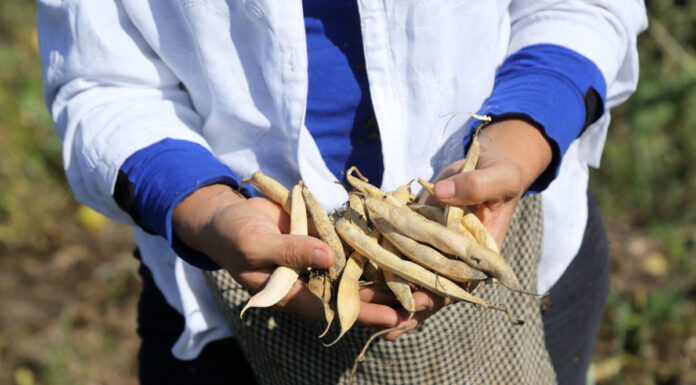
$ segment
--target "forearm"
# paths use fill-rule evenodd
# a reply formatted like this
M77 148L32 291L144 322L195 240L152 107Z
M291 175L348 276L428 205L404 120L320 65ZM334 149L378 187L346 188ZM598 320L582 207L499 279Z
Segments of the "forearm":
M239 188L241 181L226 165L222 163L207 149L197 144L186 141L166 139L138 151L129 157L120 168L113 197L120 207L130 215L134 222L147 231L165 238L178 255L192 264L205 269L214 269L220 267L209 259L206 252L198 247L192 247L186 242L181 242L173 228L173 210L183 200L209 185L225 185L234 194L233 188ZM210 205L201 204L197 211L191 211L192 218L202 215ZM250 189L246 188L242 190L249 195L253 194Z
M508 55L512 55L527 47L542 44L560 46L580 55L596 65L598 71L606 86L606 93L603 98L605 112L627 98L635 90L638 80L638 57L636 43L637 35L647 27L647 20L644 2L640 0L632 0L621 2L602 0L572 0L568 1L550 0L512 0L509 7L511 27ZM592 127L579 138L579 160L598 168L609 119L602 119L601 123ZM547 95L556 92L557 88L547 88ZM566 65L559 67L563 71L570 69ZM557 64L558 60L552 60L550 64ZM580 91L584 95L585 88Z
M493 123L512 119L525 121L537 128L550 145L552 157L548 165L527 188L532 192L542 192L557 175L562 158L572 142L592 123L603 113L606 88L603 77L598 67L590 60L576 52L560 46L552 45L533 45L525 48L507 58L497 72L493 91L481 108L479 114L491 116ZM469 132L473 133L478 125L476 121Z

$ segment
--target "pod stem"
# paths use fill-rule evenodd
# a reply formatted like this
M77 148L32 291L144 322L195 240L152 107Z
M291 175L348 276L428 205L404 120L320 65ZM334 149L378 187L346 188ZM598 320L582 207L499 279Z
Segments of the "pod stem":
M504 287L513 292L514 292L526 295L538 297L542 298L542 300L549 297L550 293L549 292L543 293L535 293L529 292L519 289L514 289L504 285L494 278L489 278L485 280L484 279L484 283L489 284L494 284L492 283L498 284Z
M412 314L408 317L408 321L398 326L380 331L373 334L367 341L358 356L355 360L351 373L348 384L350 385L353 383L357 370L359 363L363 361L367 361L364 357L365 353L369 346L376 338L394 331L402 330L411 325Z
M525 324L525 321L522 319L515 318L509 308L509 307L505 306L504 308L502 307L492 306L492 304L489 308L494 310L501 311L506 313L511 323L511 324L520 326Z

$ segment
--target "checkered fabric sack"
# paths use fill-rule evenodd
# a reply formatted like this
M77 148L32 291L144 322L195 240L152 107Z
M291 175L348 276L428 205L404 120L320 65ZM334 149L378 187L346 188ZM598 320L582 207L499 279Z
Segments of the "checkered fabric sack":
M427 319L416 329L400 336L397 341L375 340L358 368L354 383L359 384L524 384L543 385L556 383L555 375L545 348L540 308L540 300L536 297L512 292L498 285L487 285L476 288L473 293L495 305L509 306L515 317L526 320L523 326L512 325L507 315L498 311L477 309L473 305L462 302L445 307ZM232 279L226 271L205 272L207 281L245 355L250 363L260 384L344 384L348 382L353 363L372 331L356 325L336 344L326 349L317 337L323 330L323 322L311 320L299 315L283 313L267 308L250 309L242 321L238 314L251 295ZM503 246L503 254L517 275L525 291L536 292L537 266L540 257L542 224L540 196L528 195L520 203L513 219ZM334 334L327 336L326 341L332 341Z

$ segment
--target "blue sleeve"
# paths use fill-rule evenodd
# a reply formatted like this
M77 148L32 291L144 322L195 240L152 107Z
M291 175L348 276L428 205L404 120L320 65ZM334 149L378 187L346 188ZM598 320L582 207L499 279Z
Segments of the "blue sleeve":
M164 237L181 258L197 267L210 270L218 269L219 266L203 254L183 244L173 233L171 220L174 207L197 189L212 184L225 184L237 189L241 183L240 179L208 150L198 144L182 140L164 139L133 154L125 161L120 170L114 193L114 199L144 230ZM252 189L243 187L241 193L247 196L253 196Z
M497 72L493 91L478 113L491 116L493 122L514 118L523 119L537 126L550 141L553 155L551 164L527 191L533 193L543 191L557 175L561 160L573 140L579 136L586 127L598 119L603 113L606 94L606 87L604 79L598 67L590 60L572 50L557 45L541 44L526 47L507 58ZM464 142L464 148L468 148L473 132L481 123L475 120Z

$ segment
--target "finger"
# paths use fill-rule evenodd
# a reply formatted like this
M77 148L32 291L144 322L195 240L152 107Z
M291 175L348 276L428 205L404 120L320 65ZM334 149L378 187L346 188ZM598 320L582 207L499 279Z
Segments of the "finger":
M320 300L308 290L305 283L298 280L287 295L280 301L275 306L282 311L296 313L317 320L324 320L324 307Z
M471 281L466 284L466 290L471 293L476 289L481 282L482 281Z
M388 306L373 303L361 302L359 314L357 320L358 323L366 327L377 330L395 327L401 319L398 311Z
M419 324L445 306L453 302L449 299L424 290L420 290L413 293L415 304L416 302L416 312L409 321L409 313L402 308L399 312L400 320L399 325L407 322L410 324L403 329L397 330L386 334L382 337L390 341L396 340L398 337L407 332L416 328Z
M477 204L492 201L504 201L519 194L522 182L520 170L511 163L501 162L496 165L452 176L435 184L434 189L435 197L442 203L461 206Z
M393 306L399 303L396 298L391 292L387 291L383 291L373 287L364 287L359 290L360 299L362 302L366 302L380 304L389 306Z
M508 201L494 206L484 205L478 205L475 209L474 213L480 218L482 223L494 237L498 245L498 249L502 248L502 244L516 207L517 207L518 199L512 199Z
M461 170L465 163L465 159L461 159L456 161L448 166L443 170L440 173L435 179L435 181L443 180L457 174L461 172ZM424 189L417 203L424 204L434 206L441 206L441 203Z
M461 159L454 162L441 171L439 175L435 179L436 181L445 179L457 174L461 173L461 171L466 161L465 159Z
M418 326L420 322L415 315L412 318L410 315L405 309L400 309L398 313L399 315L399 321L397 326L403 327L398 330L392 331L382 336L385 340L389 341L393 341L403 334L414 329Z
M247 256L247 262L251 268L273 265L278 265L303 268L310 267L324 269L331 267L335 262L335 253L329 245L319 239L307 236L296 235L266 234L252 239L244 239L240 248L242 254Z
M266 284L272 273L275 268L270 268L265 268L250 270L246 270L235 276L233 275L236 281L249 290L254 293L261 290Z
M306 283L298 278L286 295L274 306L278 309L283 311L299 313L310 318L324 320L323 310L323 306L318 300L306 287ZM249 270L242 272L234 278L254 294L264 288L274 268L264 268L263 269Z
M416 313L428 311L432 312L436 311L445 306L453 302L450 299L426 290L418 290L413 293L414 300L416 307Z

